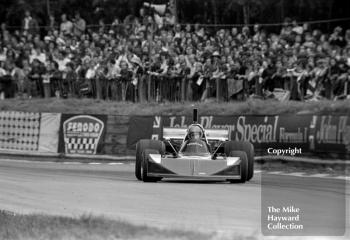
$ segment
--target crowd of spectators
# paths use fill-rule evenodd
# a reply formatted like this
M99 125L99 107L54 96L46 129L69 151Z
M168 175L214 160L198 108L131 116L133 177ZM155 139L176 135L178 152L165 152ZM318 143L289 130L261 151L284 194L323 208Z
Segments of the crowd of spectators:
M33 98L42 97L92 97L100 99L127 101L144 101L148 100L165 101L203 101L215 97L220 100L243 99L250 97L288 99L296 100L337 99L345 98L349 95L350 67L350 31L337 26L332 33L325 33L306 24L300 25L295 21L287 20L278 33L270 32L257 24L251 27L220 28L195 24L180 25L175 23L174 17L168 13L163 17L149 15L141 8L139 17L129 16L121 22L117 17L112 24L105 24L102 19L96 25L88 26L78 12L71 18L62 13L60 21L51 15L45 28L39 27L36 20L28 10L25 14L21 29L8 29L5 23L1 24L0 41L0 99L11 97Z

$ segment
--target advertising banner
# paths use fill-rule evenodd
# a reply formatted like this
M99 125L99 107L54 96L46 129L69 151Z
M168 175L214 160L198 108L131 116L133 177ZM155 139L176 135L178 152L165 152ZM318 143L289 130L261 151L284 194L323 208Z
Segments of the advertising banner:
M33 152L38 151L39 146L40 130L41 114L39 113L24 112L8 111L0 111L0 149Z
M38 151L41 152L46 153L58 153L59 137L60 121L61 117L61 113L41 113L40 135L39 142L39 146Z
M61 119L60 136L60 152L68 154L88 154L92 155L100 153L103 147L104 139L106 129L107 115L83 115L63 114Z
M154 117L152 116L131 116L129 122L128 134L127 139L127 147L130 149L135 149L136 147L136 143L141 139L150 139L152 135L153 131L153 123Z
M271 147L277 148L302 148L305 152L309 147L309 142L308 138L309 134L309 127L312 117L313 116L290 116L286 115L284 116L201 116L199 119L199 123L206 129L229 129L230 133L230 139L240 141L249 141L254 145L255 149L264 151ZM153 123L153 132L151 137L154 139L162 139L162 127L176 127L187 128L192 122L192 117L184 116L155 116Z
M313 151L319 152L323 152L346 153L350 153L350 116L335 116L329 115L327 116L313 116L312 120L311 125L312 130L310 135L311 143L311 147Z
M231 116L200 116L198 122L205 128L220 129L224 128L229 129L231 140L244 141L248 141L252 143L257 151L268 154L268 150L272 148L295 149L302 149L302 152L328 152L341 153L350 152L350 121L348 116L324 116L302 115L235 115ZM133 148L138 140L142 138L151 139L162 139L162 127L187 128L192 122L192 116L168 116L140 117L136 116L131 118L130 126L128 136L128 147Z

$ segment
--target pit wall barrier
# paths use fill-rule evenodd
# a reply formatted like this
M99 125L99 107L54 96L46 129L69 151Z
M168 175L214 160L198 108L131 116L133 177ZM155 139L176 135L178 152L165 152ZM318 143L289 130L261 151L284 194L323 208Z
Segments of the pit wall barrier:
M0 111L0 152L35 153L69 155L104 155L127 156L134 155L136 142L140 139L162 139L162 127L187 127L192 121L192 116L177 115L173 116L131 116L47 113L39 113L4 111ZM350 155L350 116L342 115L244 115L218 116L208 115L199 117L199 123L206 128L229 128L230 140L250 141L254 146L257 153L261 155L267 155L269 149L301 149L303 154L310 155L326 154L330 157L348 159Z

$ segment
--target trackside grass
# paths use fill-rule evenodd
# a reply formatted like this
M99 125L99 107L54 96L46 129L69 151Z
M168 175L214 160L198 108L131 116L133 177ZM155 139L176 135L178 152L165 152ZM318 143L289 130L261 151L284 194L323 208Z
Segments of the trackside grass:
M41 239L50 240L66 239L73 240L120 240L128 239L153 240L157 239L168 240L224 240L228 239L233 240L237 239L242 240L246 239L255 240L255 237L229 236L220 236L214 233L210 234L193 231L177 230L167 230L144 226L138 226L122 221L109 220L103 217L95 217L88 215L77 218L44 215L38 214L26 215L16 214L6 211L0 211L0 239L5 240L37 240Z
M53 98L49 99L25 99L27 100L12 99L0 100L0 111L15 111L50 112L73 113L100 114L129 115L182 114L192 114L192 110L194 106L198 108L200 115L222 115L245 114L287 114L308 113L313 114L317 113L332 114L350 114L350 100L338 101L330 101L326 100L315 102L299 102L295 101L281 102L274 100L261 100L253 99L242 102L226 102L218 103L214 101L202 102L166 103L145 103L117 102L89 99L60 99Z

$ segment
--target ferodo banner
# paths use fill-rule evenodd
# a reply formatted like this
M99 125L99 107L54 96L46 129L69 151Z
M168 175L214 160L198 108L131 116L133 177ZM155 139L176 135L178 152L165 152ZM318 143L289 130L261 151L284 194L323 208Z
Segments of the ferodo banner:
M100 153L103 146L106 126L107 116L105 115L75 115L63 114L61 119L60 144L60 152L68 154L95 154Z

